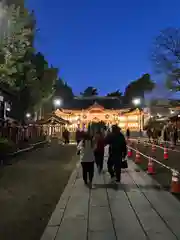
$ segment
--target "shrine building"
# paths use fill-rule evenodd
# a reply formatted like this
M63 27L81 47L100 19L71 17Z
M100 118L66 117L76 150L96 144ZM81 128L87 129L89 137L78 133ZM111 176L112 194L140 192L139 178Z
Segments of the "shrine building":
M106 97L100 98L102 97L97 97L92 99L88 98L84 98L74 99L69 105L63 104L61 108L60 108L55 111L55 115L69 122L66 126L70 132L74 132L78 129L85 129L88 127L89 123L102 121L106 123L106 125L110 126L116 123L124 132L128 128L133 132L137 132L141 129L143 129L144 123L148 115L138 109L133 109L123 106L118 98L113 97L113 98Z

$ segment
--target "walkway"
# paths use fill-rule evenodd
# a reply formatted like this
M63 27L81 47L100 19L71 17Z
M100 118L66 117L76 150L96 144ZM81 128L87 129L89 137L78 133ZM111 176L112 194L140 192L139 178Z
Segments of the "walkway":
M109 177L108 172L101 176L96 174L94 182L96 187L90 191L84 186L81 176L81 169L77 168L77 171L74 171L64 192L55 210L41 239L42 240L109 240L131 240L135 239L140 240L148 239L157 240L169 240L180 239L180 204L171 194L160 189L157 183L143 172L139 171L132 161L129 161L129 167L128 171L124 171L122 175L122 184L117 188L113 188L114 186L109 184Z

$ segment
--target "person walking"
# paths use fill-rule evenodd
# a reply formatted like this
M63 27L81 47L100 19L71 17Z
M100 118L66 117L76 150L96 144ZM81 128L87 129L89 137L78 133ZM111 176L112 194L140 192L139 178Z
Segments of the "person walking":
M163 140L165 143L166 144L167 144L168 136L168 131L166 126L164 126L162 136L163 136Z
M149 140L149 144L151 141L152 135L152 131L149 127L146 132Z
M128 127L126 131L126 135L127 141L130 137L130 129Z
M75 139L76 137L76 141L77 145L78 145L82 138L83 132L79 129L77 129Z
M109 156L107 166L108 164L108 171L111 177L111 181L114 182L119 183L121 179L121 171L122 159L126 157L127 153L127 149L126 142L124 135L121 133L120 129L117 125L113 125L112 128L112 133L109 134L105 140L105 144L109 145Z
M173 131L173 137L174 145L176 146L178 139L178 133L177 128L178 127L174 126Z
M95 137L95 148L94 152L95 160L99 173L101 173L103 168L104 154L104 147L105 147L104 143L104 139L103 135L101 131L97 132L97 133Z
M90 189L92 187L92 183L94 175L94 164L95 160L94 153L94 146L92 138L88 133L84 133L83 138L79 143L77 147L78 154L80 155L80 159L82 167L82 172L83 178L85 185L89 185Z
M65 144L69 144L69 132L66 128L63 133L64 143Z

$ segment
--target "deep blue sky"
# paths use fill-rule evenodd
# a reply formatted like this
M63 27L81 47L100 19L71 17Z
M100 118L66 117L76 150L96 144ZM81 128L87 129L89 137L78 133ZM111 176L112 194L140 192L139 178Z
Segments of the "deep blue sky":
M34 9L36 14L38 27L40 30L37 35L36 44L38 51L42 51L45 55L49 62L60 69L60 76L71 85L76 95L85 88L90 85L98 88L101 94L118 89L123 91L128 82L134 80L146 72L152 72L150 57L150 51L154 37L164 28L171 26L180 27L180 0L105 0L27 0L27 4L30 9Z

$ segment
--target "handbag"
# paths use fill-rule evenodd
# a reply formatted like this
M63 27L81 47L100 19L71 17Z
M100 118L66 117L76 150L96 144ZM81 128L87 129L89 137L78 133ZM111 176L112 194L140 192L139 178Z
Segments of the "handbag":
M123 169L127 169L128 168L127 157L123 158L122 161L121 168Z

